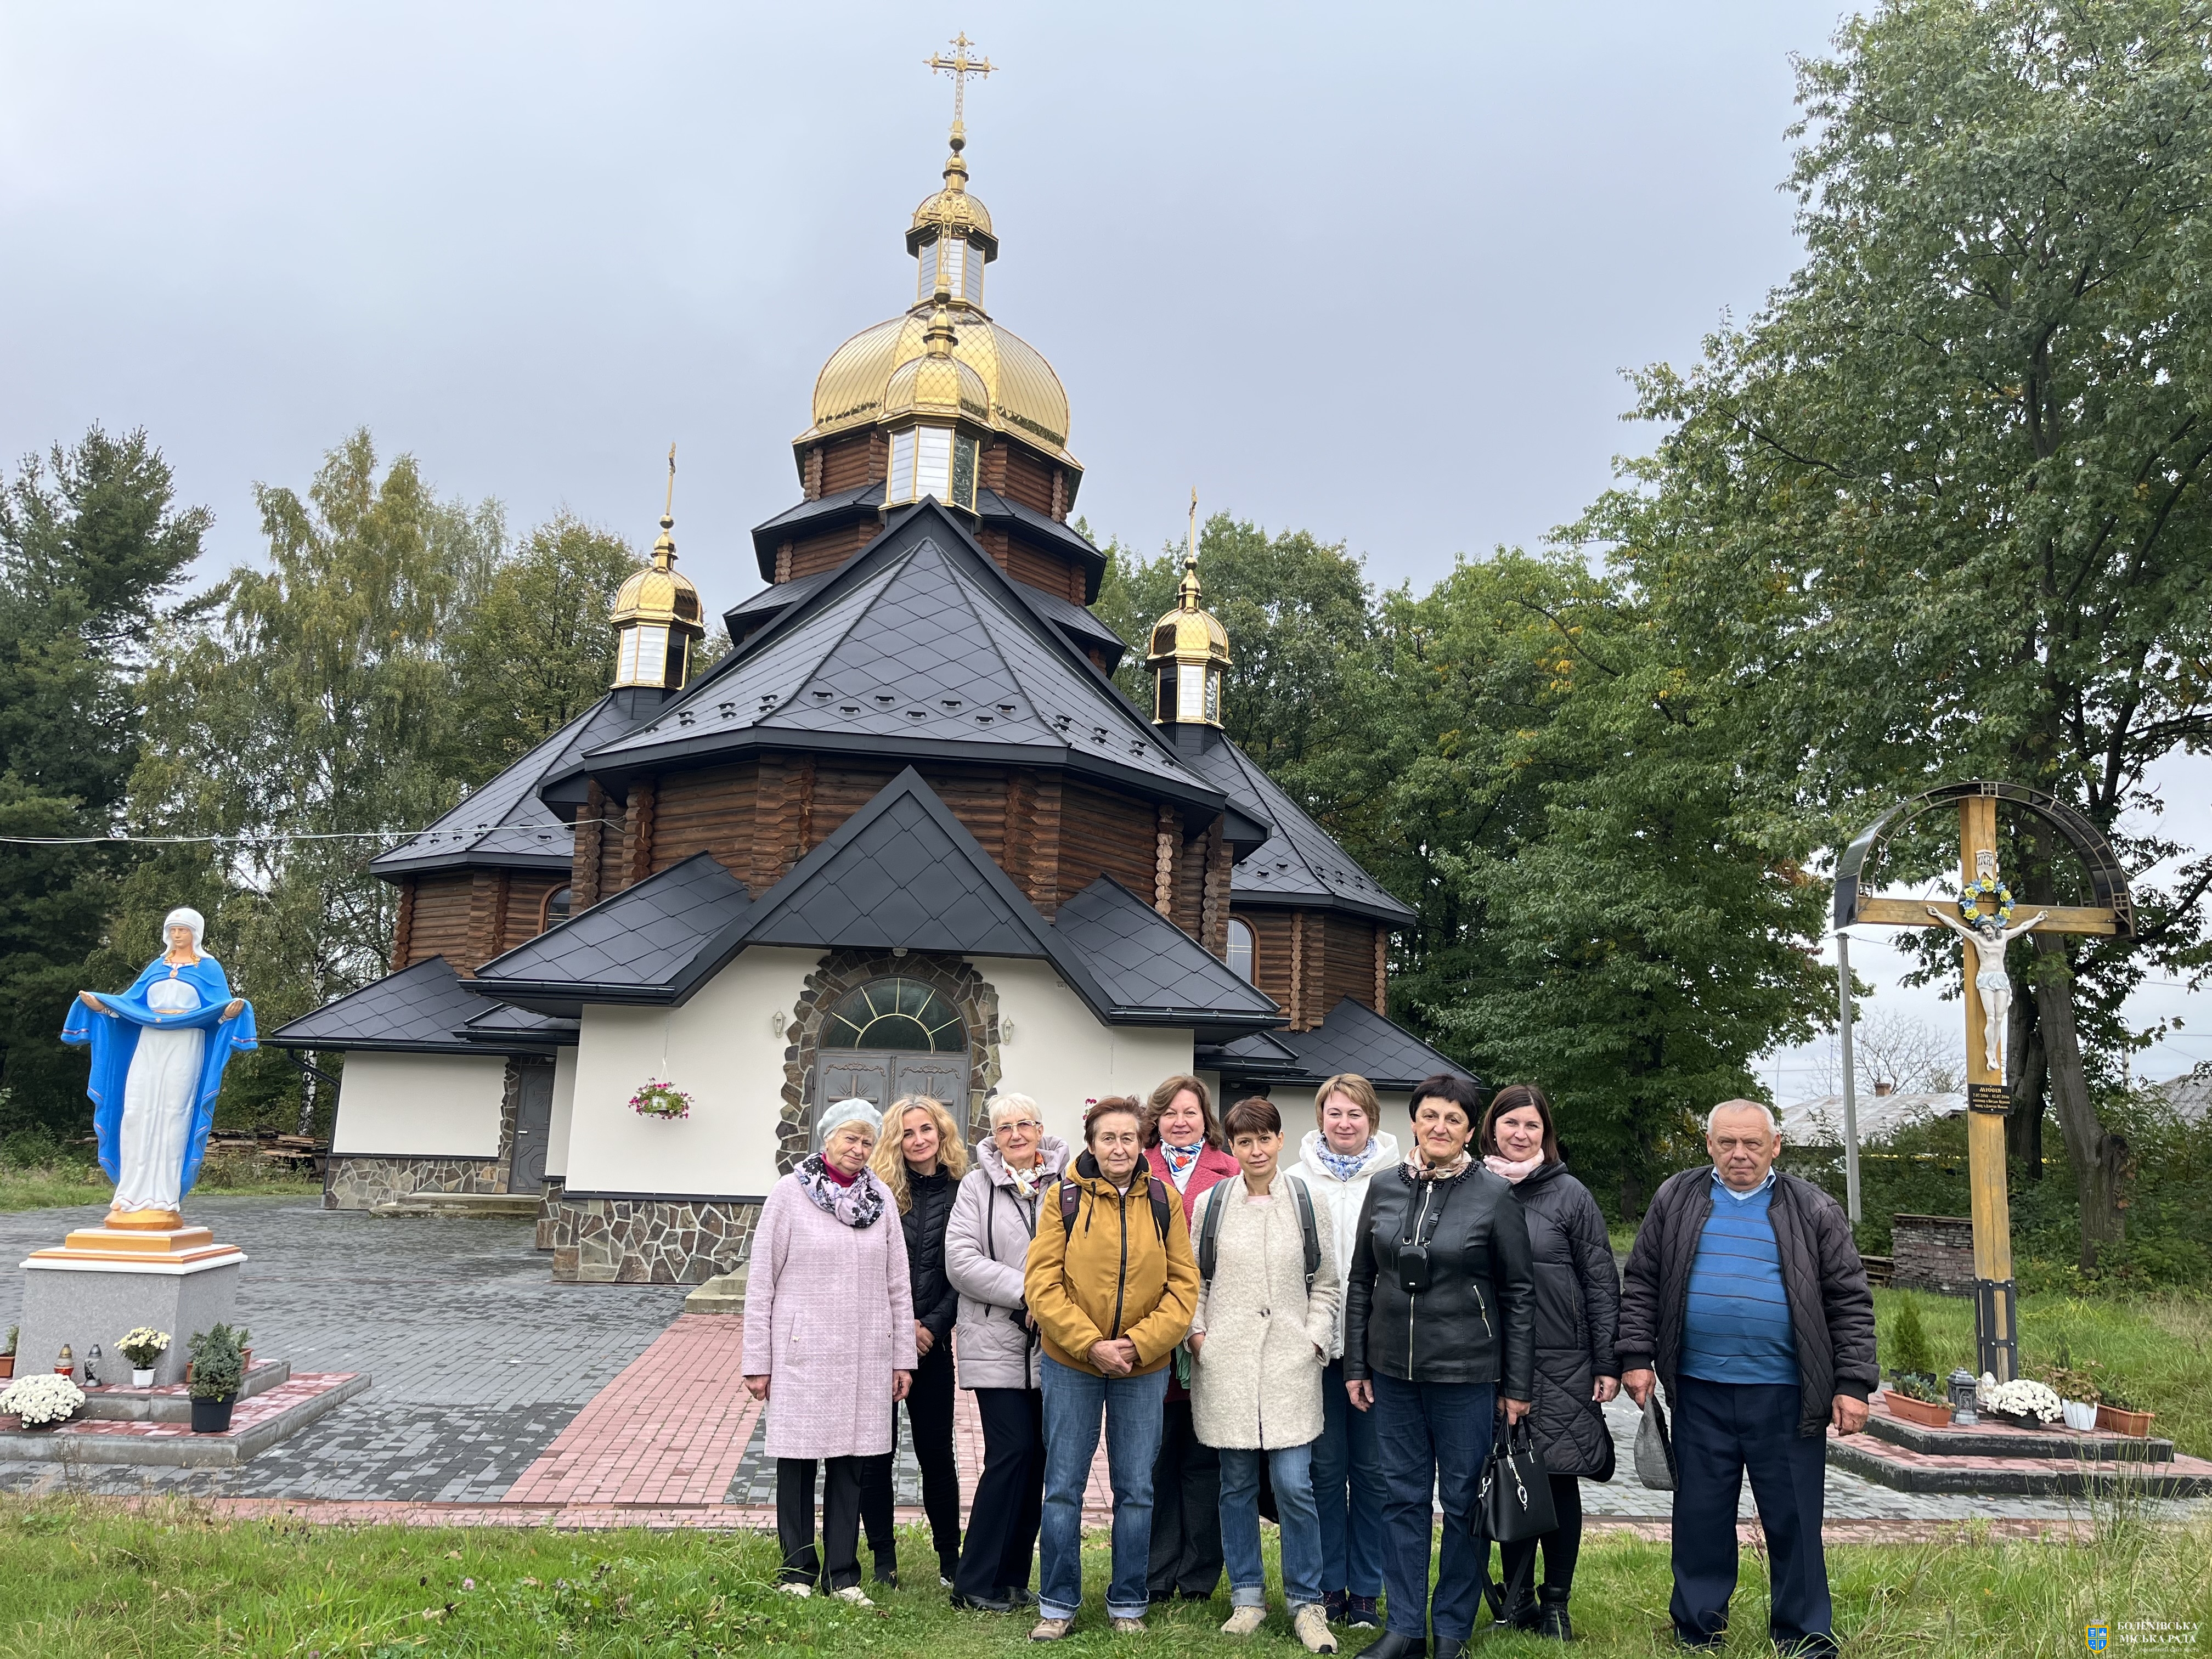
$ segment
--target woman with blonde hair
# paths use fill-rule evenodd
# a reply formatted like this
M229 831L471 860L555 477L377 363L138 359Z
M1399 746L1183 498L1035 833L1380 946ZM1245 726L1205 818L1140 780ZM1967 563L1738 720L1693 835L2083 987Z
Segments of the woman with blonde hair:
M953 1444L955 1380L951 1336L959 1300L946 1273L945 1233L958 1182L968 1170L969 1157L960 1129L944 1104L925 1096L907 1096L895 1101L884 1115L884 1130L870 1166L889 1190L899 1212L909 1275L918 1364L906 1401L909 1430L921 1475L923 1504L937 1555L940 1583L951 1586L960 1554L959 1487ZM890 1471L887 1464L871 1482L864 1512L879 1583L897 1583Z

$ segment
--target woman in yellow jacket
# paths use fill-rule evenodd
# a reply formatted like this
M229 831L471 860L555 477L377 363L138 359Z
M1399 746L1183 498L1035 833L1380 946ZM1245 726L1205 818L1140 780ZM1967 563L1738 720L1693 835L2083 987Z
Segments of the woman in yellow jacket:
M1198 1278L1182 1206L1172 1189L1149 1170L1141 1150L1141 1108L1134 1098L1110 1097L1094 1103L1084 1120L1085 1149L1042 1200L1024 1275L1025 1302L1040 1334L1046 1453L1038 1621L1031 1639L1054 1641L1067 1635L1081 1601L1080 1545L1083 1498L1104 1417L1114 1509L1108 1612L1116 1633L1139 1633L1147 1604L1152 1471L1161 1431L1167 1368L1196 1308Z

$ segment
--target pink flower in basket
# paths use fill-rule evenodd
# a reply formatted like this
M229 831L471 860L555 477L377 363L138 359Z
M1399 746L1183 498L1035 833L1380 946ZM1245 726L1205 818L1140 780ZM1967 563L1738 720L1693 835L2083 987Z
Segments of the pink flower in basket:
M671 1084L656 1079L650 1080L631 1097L629 1104L640 1115L656 1118L678 1120L688 1118L692 1103L690 1097Z

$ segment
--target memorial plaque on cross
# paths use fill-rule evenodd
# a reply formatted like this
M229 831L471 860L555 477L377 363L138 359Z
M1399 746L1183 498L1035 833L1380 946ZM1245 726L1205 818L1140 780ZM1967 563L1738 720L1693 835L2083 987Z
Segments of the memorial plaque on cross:
M1979 781L1943 787L1903 802L1855 837L1838 860L1834 908L1837 930L1861 922L1905 927L1942 926L1962 936L1966 1040L1967 1129L1979 1369L2003 1382L2018 1375L2016 1297L2011 1254L2004 1121L2011 1108L2004 1049L2011 989L2003 959L2009 940L2030 931L2124 937L2133 934L2133 908L2124 873L2106 838L2085 817L2047 794L2002 782ZM1960 815L1960 896L1955 902L1862 896L1859 884L1869 858L1893 830L1918 812L1954 801ZM1998 866L1996 808L2000 799L2023 808L2056 829L2086 866L2094 904L2026 907L2015 901Z

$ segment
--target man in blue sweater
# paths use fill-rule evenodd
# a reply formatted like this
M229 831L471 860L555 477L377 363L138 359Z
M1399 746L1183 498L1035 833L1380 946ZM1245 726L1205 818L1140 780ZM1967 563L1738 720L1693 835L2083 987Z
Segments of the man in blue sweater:
M1673 1623L1683 1647L1717 1650L1723 1645L1738 1570L1736 1516L1742 1480L1747 1472L1771 1558L1770 1636L1785 1655L1820 1656L1836 1652L1821 1536L1826 1430L1855 1433L1868 1419L1867 1399L1877 1382L1874 1313L1862 1261L1840 1207L1821 1190L1775 1169L1782 1139L1767 1107L1739 1099L1717 1105L1706 1120L1711 1164L1671 1176L1653 1197L1625 1272L1617 1350L1623 1386L1640 1405L1662 1381L1674 1406Z

